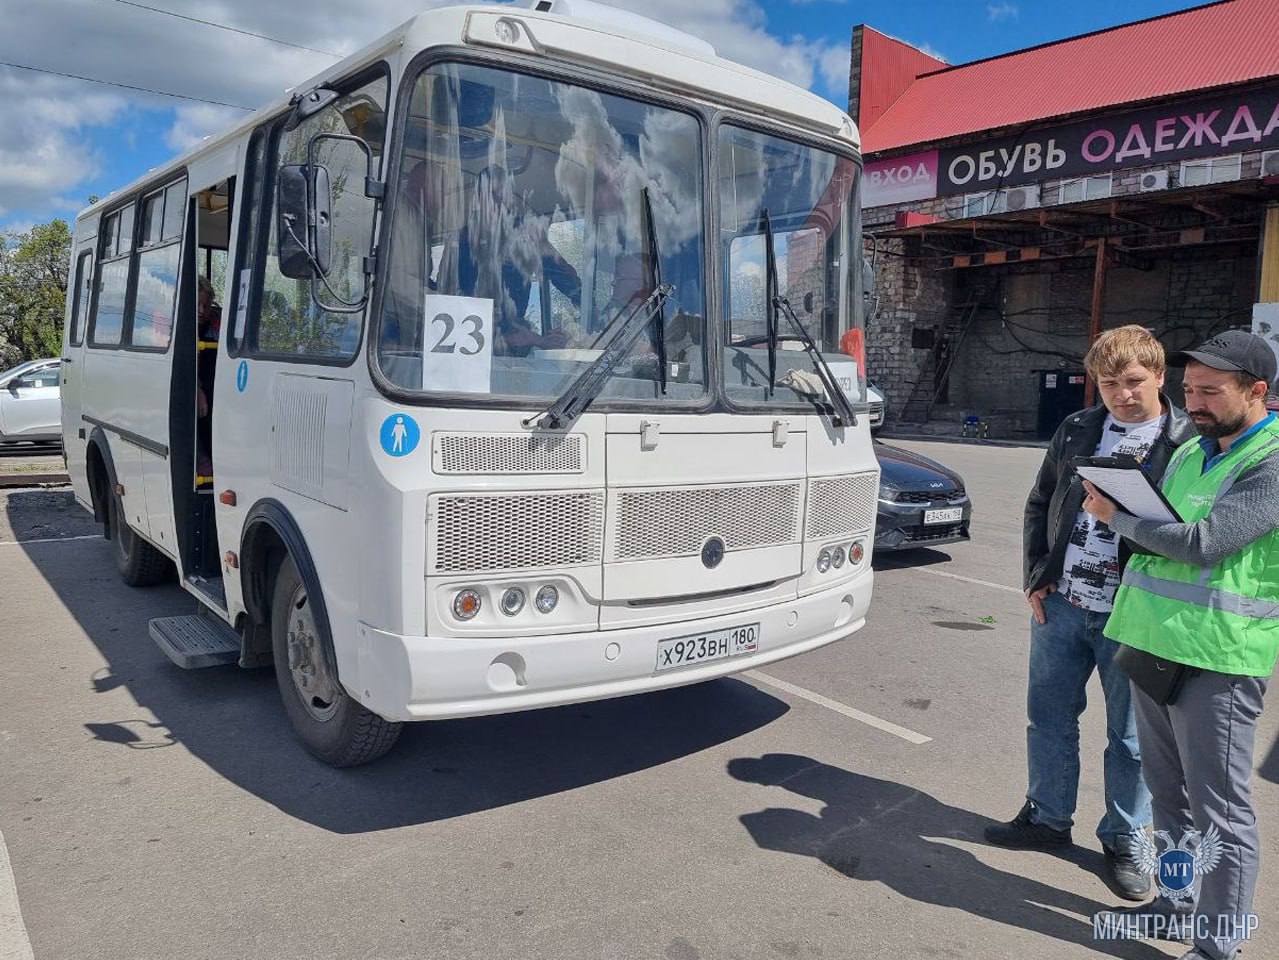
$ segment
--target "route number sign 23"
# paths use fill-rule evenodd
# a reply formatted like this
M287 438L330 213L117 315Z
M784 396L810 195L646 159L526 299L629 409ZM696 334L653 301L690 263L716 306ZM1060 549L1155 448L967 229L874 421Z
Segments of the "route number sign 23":
M422 371L422 389L435 392L489 393L491 389L493 338L493 301L489 299L428 294L425 298L425 322Z

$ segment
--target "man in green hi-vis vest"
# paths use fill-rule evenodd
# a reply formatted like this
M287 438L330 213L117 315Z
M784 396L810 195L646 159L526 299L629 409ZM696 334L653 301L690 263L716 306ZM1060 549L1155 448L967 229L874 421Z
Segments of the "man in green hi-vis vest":
M1223 960L1234 957L1257 923L1251 909L1259 868L1259 837L1250 794L1255 730L1268 680L1279 654L1279 424L1264 403L1276 375L1276 358L1263 339L1242 331L1229 331L1169 360L1185 367L1186 409L1201 434L1175 451L1162 482L1163 493L1185 523L1142 520L1122 511L1090 484L1083 508L1139 550L1126 567L1105 634L1118 642L1161 659L1167 668L1185 664L1186 679L1170 702L1160 704L1134 683L1133 694L1144 775L1152 794L1154 828L1163 846L1177 845L1195 857L1192 869L1185 853L1160 861L1160 897L1136 911L1172 921L1143 928L1180 931L1195 947L1182 960ZM1194 885L1180 889L1177 871L1200 875L1196 900Z

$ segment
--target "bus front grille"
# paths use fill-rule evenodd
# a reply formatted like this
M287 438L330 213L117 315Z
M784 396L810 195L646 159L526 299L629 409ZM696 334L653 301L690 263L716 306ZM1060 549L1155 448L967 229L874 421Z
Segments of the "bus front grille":
M432 452L434 472L441 475L526 474L582 474L585 470L585 438L579 434L557 435L450 433L433 434Z
M698 555L710 537L719 537L727 551L797 543L799 535L802 486L796 480L761 484L616 490L611 508L617 518L610 537L609 561L624 561Z
M428 564L433 574L562 567L601 563L604 519L604 495L602 491L539 492L534 493L438 494L431 497Z
M869 529L874 522L878 492L878 480L875 472L816 478L809 480L807 519L807 539L822 539L859 532Z

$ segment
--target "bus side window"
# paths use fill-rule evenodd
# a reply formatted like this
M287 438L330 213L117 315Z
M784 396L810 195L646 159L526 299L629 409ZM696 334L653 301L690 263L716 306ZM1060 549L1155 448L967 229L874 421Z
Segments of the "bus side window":
M263 192L267 181L265 161L268 130L264 127L253 132L246 155L243 190L238 209L229 226L229 230L239 229L236 253L236 278L230 289L230 303L224 305L224 331L228 352L232 355L239 355L246 340L247 320L253 299L251 285L246 280L254 275L254 270L264 238L260 230Z
M130 252L132 248L133 218L133 203L105 217L99 234L98 294L96 298L94 314L90 327L90 346L119 346L122 342L130 266Z
M280 272L277 254L276 198L273 191L260 199L262 209L267 215L261 286L255 329L251 326L250 343L256 353L345 361L354 355L359 343L363 313L330 312L319 307L311 300L310 281L287 278ZM387 79L380 76L342 97L289 132L278 126L266 165L271 168L306 162L309 139L317 133L359 134L368 142L376 159L382 157L384 124L361 122L361 118L385 112ZM334 140L321 144L319 162L329 166L332 182L345 188L333 190L333 217L358 206L364 194L355 195L355 185L363 183L364 170L337 166L362 155L343 144L341 150L328 151ZM362 259L366 251L335 249L327 282L342 297L357 297L363 288Z
M68 342L70 346L80 346L83 338L83 319L87 314L91 299L93 271L93 251L86 251L78 256L75 277L75 290L69 329Z
M130 326L130 342L132 346L148 349L167 349L171 339L186 201L186 180L182 179L144 198L138 251L134 254L138 260L137 279Z

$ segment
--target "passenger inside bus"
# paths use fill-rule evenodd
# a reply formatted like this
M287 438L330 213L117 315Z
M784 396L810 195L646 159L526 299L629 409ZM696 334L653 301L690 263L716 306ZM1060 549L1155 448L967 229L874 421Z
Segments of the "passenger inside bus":
M216 301L214 289L211 282L201 274L198 278L197 309L197 472L197 483L201 485L211 484L213 475L211 433L211 419L217 344L220 337L222 317L221 307Z
M540 249L542 272L573 305L580 306L581 282L577 272L550 243L544 230L530 238L526 219L509 192L509 180L501 168L485 169L476 179L475 186L467 200L467 219L453 235L435 228L430 218L444 219L441 212L442 191L432 185L441 182L439 166L424 160L416 165L405 180L402 200L415 216L398 218L397 223L424 229L433 242L427 245L422 274L408 290L432 291L455 287L494 301L494 325L498 335L493 351L499 356L528 356L532 349L554 349L568 345L568 332L558 329L535 331L526 316L536 274L520 269L515 243ZM421 342L404 343L403 333L420 337L422 304L403 302L403 298L389 297L382 337L403 349L421 351ZM443 278L456 275L456 283L448 284Z

